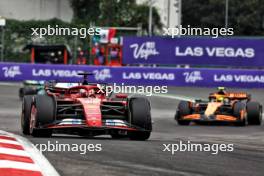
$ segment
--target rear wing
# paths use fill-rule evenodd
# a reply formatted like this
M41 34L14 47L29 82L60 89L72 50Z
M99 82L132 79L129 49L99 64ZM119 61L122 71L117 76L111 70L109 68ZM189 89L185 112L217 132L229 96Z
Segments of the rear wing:
M24 82L23 80L23 85L28 86L43 86L45 82L46 81L41 81L29 80L25 80Z
M251 99L251 95L243 92L228 92L223 95L221 95L217 93L211 93L209 96L209 98L217 98L219 96L223 96L224 98L228 98L234 100L249 100Z

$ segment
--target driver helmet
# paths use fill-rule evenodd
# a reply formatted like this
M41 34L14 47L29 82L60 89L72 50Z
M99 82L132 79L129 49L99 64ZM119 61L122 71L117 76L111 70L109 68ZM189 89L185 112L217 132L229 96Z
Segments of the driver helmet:
M82 89L80 89L80 93L82 97L87 97L88 95L86 90Z
M221 95L225 95L226 93L225 87L218 87L218 91L217 94Z

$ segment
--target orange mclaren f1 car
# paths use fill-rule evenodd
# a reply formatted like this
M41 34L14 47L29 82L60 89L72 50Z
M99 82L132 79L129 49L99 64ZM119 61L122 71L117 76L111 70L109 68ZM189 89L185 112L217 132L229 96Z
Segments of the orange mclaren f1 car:
M219 122L230 123L235 124L241 126L245 126L246 124L253 125L261 125L262 119L262 106L259 102L251 101L251 95L243 92L226 92L225 88L221 87L222 88L218 88L218 92L212 93L209 96L209 100L205 101L201 100L189 101L182 101L179 103L175 118L179 125L188 125L192 122L202 123L203 122Z

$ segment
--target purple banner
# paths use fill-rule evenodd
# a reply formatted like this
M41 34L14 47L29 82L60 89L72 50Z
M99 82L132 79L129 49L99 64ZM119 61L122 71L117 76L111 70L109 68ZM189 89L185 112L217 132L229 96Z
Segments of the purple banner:
M127 85L150 85L187 86L212 87L222 86L229 87L254 88L264 88L264 70L244 70L210 69L189 69L167 68L133 67L101 67L89 66L67 65L22 64L10 63L0 63L0 81L12 81L35 80L51 80L75 82L81 81L81 77L76 73L86 71L95 73L90 79L91 82L96 82L115 83L119 84L123 83Z
M202 65L234 66L242 66L248 67L252 66L257 67L264 66L264 39L229 38L215 38L217 39L209 38L173 38L175 39L164 37L124 37L123 54L123 64L175 64Z

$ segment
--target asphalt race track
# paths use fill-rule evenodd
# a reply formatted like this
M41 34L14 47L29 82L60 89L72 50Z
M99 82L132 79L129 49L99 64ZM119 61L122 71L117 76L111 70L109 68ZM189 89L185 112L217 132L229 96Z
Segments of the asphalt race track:
M44 155L62 176L86 176L90 175L99 176L122 176L126 175L130 176L147 175L145 176L171 175L175 176L202 175L212 175L225 176L229 175L236 176L263 176L264 172L264 126L248 126L244 127L228 126L219 126L193 125L185 127L177 125L174 119L175 109L179 101L171 98L151 97L152 111L152 116L154 123L154 130L149 141L131 141L127 139L118 140L114 140L107 136L98 137L93 139L83 138L75 136L54 136L51 138L37 138L27 137L33 144L45 144L49 141L54 144L56 140L60 143L81 144L102 144L102 152L92 152L82 155L77 152L45 152ZM20 129L20 119L21 103L18 97L18 86L1 85L0 88L0 129L22 135ZM210 143L208 144L221 143L234 144L234 152L219 152L216 156L208 152L177 152L173 155L168 152L163 152L163 144L178 144L181 140L185 142L189 140L195 143ZM197 97L206 98L209 92L215 91L214 89L204 88L171 88L169 94L184 95L190 97ZM253 99L259 100L264 105L264 90L258 89L245 90L252 94Z

